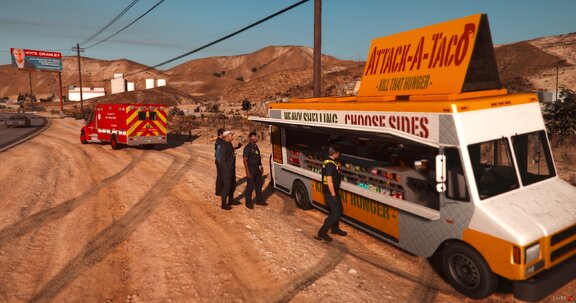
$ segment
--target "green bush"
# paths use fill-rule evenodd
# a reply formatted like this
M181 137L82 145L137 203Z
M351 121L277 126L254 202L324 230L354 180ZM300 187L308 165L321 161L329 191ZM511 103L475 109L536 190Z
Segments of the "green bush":
M565 87L561 87L559 99L552 103L547 105L544 110L544 117L548 131L551 135L556 136L561 140L569 136L576 136L576 92Z

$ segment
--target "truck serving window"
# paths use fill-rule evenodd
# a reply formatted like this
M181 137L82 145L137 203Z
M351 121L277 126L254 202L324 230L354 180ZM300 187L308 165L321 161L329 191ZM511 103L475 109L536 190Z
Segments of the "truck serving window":
M469 145L468 148L479 195L481 199L489 198L509 191L518 188L519 184L512 159L508 142L506 138Z
M288 163L311 171L320 174L322 169L322 162L327 156L327 145L336 145L342 153L340 158L342 181L356 186L362 189L381 194L385 196L418 204L432 209L439 210L439 196L435 186L435 156L439 153L439 149L396 137L384 138L366 137L350 134L323 133L308 131L300 131L285 129Z
M517 160L521 178L524 185L529 185L552 177L556 175L552 161L550 151L544 130L535 132L513 136L512 139L515 155Z

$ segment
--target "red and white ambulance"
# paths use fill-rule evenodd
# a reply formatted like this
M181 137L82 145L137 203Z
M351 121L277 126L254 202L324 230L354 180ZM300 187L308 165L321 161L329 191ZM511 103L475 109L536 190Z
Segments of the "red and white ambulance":
M113 149L118 149L124 145L133 146L138 146L143 145L148 147L152 147L156 144L167 144L166 117L166 106L159 104L99 104L96 108L95 112L91 114L86 125L81 129L80 138L82 144L86 144L90 142L110 142Z

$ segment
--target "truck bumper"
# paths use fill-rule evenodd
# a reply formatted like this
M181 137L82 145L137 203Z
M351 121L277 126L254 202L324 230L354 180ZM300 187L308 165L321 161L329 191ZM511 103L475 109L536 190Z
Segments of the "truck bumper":
M568 283L576 278L576 255L557 265L553 268L545 271L539 274L534 277L524 281L513 281L513 293L515 298L525 301L539 301L554 291Z
M127 145L130 146L134 146L150 144L166 144L167 142L167 136L165 135L163 136L146 136L128 137L127 140Z

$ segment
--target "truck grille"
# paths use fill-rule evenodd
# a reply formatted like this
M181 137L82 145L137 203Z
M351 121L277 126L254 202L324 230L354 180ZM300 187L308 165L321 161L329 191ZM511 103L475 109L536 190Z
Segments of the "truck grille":
M552 236L550 241L551 245L551 262L553 263L559 259L567 255L576 251L576 238L570 242L566 243L562 246L558 246L558 244L565 240L570 238L576 234L576 225L571 227Z

